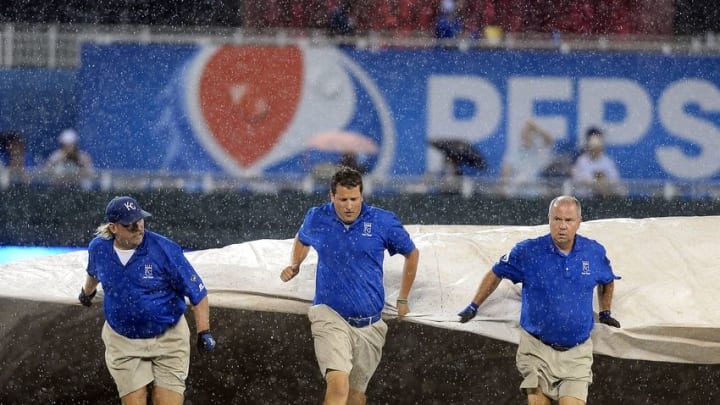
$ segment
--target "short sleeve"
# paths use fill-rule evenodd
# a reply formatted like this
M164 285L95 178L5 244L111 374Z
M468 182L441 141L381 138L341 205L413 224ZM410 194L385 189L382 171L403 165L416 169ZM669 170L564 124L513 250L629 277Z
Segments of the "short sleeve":
M523 281L524 277L523 267L522 265L523 261L524 249L522 244L518 244L513 247L511 251L501 256L497 263L493 266L492 270L498 277L510 280L514 283L519 283Z

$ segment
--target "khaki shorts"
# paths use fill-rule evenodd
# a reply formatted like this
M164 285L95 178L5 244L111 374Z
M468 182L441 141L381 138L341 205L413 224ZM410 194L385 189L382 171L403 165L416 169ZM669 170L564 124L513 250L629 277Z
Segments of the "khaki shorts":
M523 392L540 387L545 395L556 401L561 397L566 396L574 397L586 402L589 386L592 382L593 345L591 339L566 351L558 351L544 344L521 328L520 340L516 357L517 367L523 378L520 388Z
M190 350L190 331L184 315L176 324L161 335L152 338L140 339L131 339L117 333L105 322L102 331L102 338L105 345L105 358L108 369L115 382L121 398L143 387L152 382L157 386L183 394L185 390L185 381L189 373Z
M323 378L328 370L339 370L349 374L349 381L351 389L364 393L371 378L380 362L387 332L387 325L382 319L367 327L353 327L331 308L325 305L315 305L310 307L308 314L311 324L311 329L314 340L314 346L317 359Z

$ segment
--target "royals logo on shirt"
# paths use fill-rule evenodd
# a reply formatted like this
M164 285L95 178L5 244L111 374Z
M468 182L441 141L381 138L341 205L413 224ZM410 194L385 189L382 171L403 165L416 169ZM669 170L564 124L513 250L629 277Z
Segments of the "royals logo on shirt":
M144 267L144 273L143 278L146 279L153 279L153 273L152 264L145 264Z
M371 237L372 235L372 224L368 222L364 222L363 225L363 229L362 236Z
M586 260L582 261L582 270L581 274L584 275L589 275L591 274L590 270L590 266L589 261L584 261Z

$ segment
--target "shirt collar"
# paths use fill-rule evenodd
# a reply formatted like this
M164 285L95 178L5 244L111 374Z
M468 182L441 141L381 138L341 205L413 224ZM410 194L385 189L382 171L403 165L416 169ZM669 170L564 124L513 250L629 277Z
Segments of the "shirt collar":
M562 256L569 256L574 254L583 250L583 247L577 234L575 236L573 246L570 252L566 254L559 249L555 244L552 239L551 234L547 234L547 238L548 246L550 251Z

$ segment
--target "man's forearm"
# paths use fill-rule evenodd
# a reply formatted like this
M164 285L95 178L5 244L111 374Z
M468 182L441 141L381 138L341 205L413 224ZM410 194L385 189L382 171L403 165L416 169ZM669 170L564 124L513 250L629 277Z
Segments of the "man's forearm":
M419 259L419 253L418 249L412 250L412 252L405 256L405 262L404 264L400 290L399 293L398 298L403 299L407 299L413 284L416 276Z
M607 284L598 286L598 302L600 311L607 311L611 310L612 301L614 289L614 282L612 282Z
M193 312L196 326L196 332L200 332L205 331L210 329L209 302L207 295L196 305L192 307Z
M89 275L88 275L83 286L83 291L87 294L91 294L97 287L99 283L99 280Z

